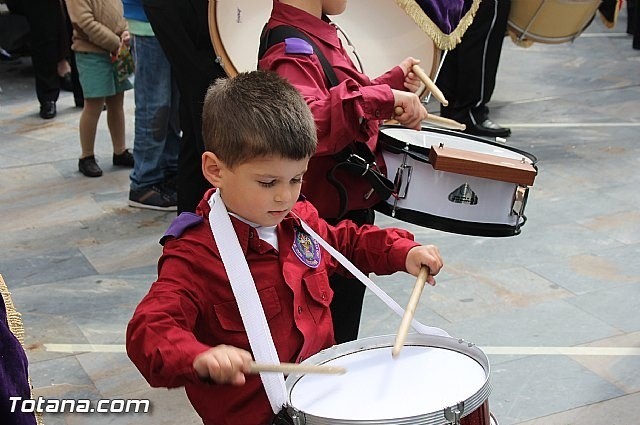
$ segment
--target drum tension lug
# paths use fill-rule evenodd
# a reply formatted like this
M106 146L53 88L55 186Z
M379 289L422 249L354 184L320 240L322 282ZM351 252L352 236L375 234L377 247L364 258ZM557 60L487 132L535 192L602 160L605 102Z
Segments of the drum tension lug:
M464 402L462 401L455 406L449 407L444 409L444 415L446 419L450 425L460 425L460 421L463 413L464 413Z

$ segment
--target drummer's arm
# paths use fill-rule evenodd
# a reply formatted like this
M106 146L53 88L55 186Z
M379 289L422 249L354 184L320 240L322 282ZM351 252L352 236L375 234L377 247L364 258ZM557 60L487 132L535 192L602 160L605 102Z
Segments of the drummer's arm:
M204 298L192 289L187 289L181 277L193 273L184 257L190 254L186 251L170 258L164 255L160 260L158 280L152 285L148 293L138 305L128 325L126 335L126 344L127 354L152 387L180 387L188 383L200 382L200 378L193 366L194 358L212 347L199 341L194 334L195 322L200 312L197 300Z
M394 106L394 95L389 85L383 84L363 86L352 79L343 80L336 86L329 89L325 82L325 76L321 66L315 57L296 55L285 55L284 51L278 52L279 46L273 46L260 61L260 68L274 71L288 80L300 91L313 113L318 135L318 148L315 156L335 155L355 140L369 140L372 130L366 122L392 118ZM398 67L393 73L402 81L402 70Z

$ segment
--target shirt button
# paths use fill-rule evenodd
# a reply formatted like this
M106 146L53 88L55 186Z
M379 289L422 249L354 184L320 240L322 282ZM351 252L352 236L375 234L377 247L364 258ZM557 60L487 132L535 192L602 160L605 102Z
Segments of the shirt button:
M321 298L324 300L328 299L327 298L326 292L323 291L321 295Z
M380 114L381 115L379 110L376 110L374 114L376 118L380 118Z
M301 306L298 306L298 310L297 308L298 314L302 314L303 309L302 308Z

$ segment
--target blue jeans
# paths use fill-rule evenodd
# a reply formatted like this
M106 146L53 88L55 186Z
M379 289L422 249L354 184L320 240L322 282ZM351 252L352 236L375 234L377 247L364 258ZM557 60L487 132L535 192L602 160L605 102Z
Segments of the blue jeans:
M156 37L142 36L133 36L132 40L135 63L134 90L135 106L135 124L133 153L135 164L130 176L130 190L138 190L162 183L166 178L177 175L180 138L179 115L179 93L171 71L171 67Z

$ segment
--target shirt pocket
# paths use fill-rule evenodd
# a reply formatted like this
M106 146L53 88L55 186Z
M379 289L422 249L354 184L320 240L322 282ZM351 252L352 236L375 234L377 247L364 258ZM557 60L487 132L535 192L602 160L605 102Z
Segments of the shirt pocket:
M330 314L329 306L333 298L333 292L329 285L328 276L325 269L315 273L303 276L304 287L306 288L307 298L307 304L310 312L315 322L319 323L323 320L325 315Z
M239 310L237 302L234 298L234 300L214 305L214 311L222 329L231 332L246 332ZM268 322L275 318L281 311L281 306L275 287L270 287L258 291L258 293L266 319Z

